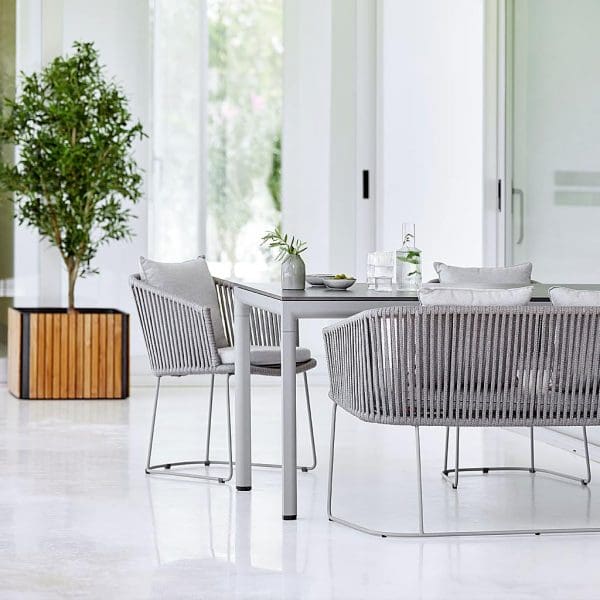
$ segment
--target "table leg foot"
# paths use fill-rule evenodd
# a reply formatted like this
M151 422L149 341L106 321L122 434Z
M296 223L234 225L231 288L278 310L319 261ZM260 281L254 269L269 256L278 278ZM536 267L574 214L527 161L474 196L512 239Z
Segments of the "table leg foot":
M295 520L297 519L297 515L283 515L283 520Z
M251 486L236 486L237 491L251 491Z

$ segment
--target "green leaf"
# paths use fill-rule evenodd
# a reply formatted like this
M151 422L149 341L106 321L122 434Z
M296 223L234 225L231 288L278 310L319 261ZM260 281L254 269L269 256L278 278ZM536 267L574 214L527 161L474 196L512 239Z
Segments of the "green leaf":
M124 91L106 76L93 43L74 42L72 55L57 57L38 73L21 76L20 96L13 102L5 99L0 111L0 143L19 146L18 163L14 166L0 161L0 189L13 193L17 222L37 229L41 237L58 248L68 270L79 277L98 272L91 264L101 246L113 240L131 239L133 232L130 223L132 216L131 208L142 196L142 174L133 157L133 145L145 135L141 122L132 119Z
M280 227L278 225L273 231L265 233L261 239L261 245L266 245L266 240L273 240L269 245L270 248L278 248L278 251L276 255L276 260L282 260L288 255L298 255L307 249L307 244L293 236L289 238L288 234L282 234Z

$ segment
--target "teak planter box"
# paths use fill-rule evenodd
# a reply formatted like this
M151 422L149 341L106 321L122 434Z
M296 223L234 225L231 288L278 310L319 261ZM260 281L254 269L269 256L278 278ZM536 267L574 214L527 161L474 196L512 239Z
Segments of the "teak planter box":
M129 315L115 309L78 309L72 312L58 308L9 308L8 323L8 379L9 391L15 396L22 399L123 399L129 396Z

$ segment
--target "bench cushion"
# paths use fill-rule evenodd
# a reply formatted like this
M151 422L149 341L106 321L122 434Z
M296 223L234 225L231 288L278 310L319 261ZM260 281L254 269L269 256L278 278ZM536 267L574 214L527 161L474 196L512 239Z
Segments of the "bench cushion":
M574 369L572 365L574 356L579 350L579 345L574 338L566 342L557 334L555 340L555 351L558 356L558 360L562 361L554 375L554 385L562 391L596 391L600 386L600 366L597 361L600 356L600 339L596 338L596 343L591 347L587 347L586 357L579 356L578 366ZM558 286L550 288L549 295L553 305L562 306L596 307L600 306L600 291L580 290Z
M532 263L523 263L518 265L507 267L461 267L453 266L440 262L434 262L433 266L438 275L441 284L461 284L465 283L486 284L526 284L531 283Z
M506 289L478 289L456 288L431 288L423 287L419 292L419 300L425 306L517 306L526 305L530 302L533 291L533 286L527 286L523 287Z
M584 306L582 307L592 306L596 307L600 306L600 291L586 290L581 290L556 286L549 289L549 295L553 305L558 306Z

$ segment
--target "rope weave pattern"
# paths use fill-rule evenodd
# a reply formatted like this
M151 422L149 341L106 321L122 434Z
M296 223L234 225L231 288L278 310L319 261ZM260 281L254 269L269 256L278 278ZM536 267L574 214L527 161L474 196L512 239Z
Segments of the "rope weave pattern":
M330 398L340 406L365 421L403 425L517 426L532 425L548 426L600 424L599 401L600 389L600 308L531 305L524 307L438 307L402 306L367 311L325 329L324 338L331 383Z
M281 338L281 319L279 315L263 309L251 307L250 314L250 344L256 346L279 346ZM229 346L234 346L234 332L233 327L234 305L233 297L234 291L234 285L228 281L218 278L214 278L219 304L223 318L224 329Z

